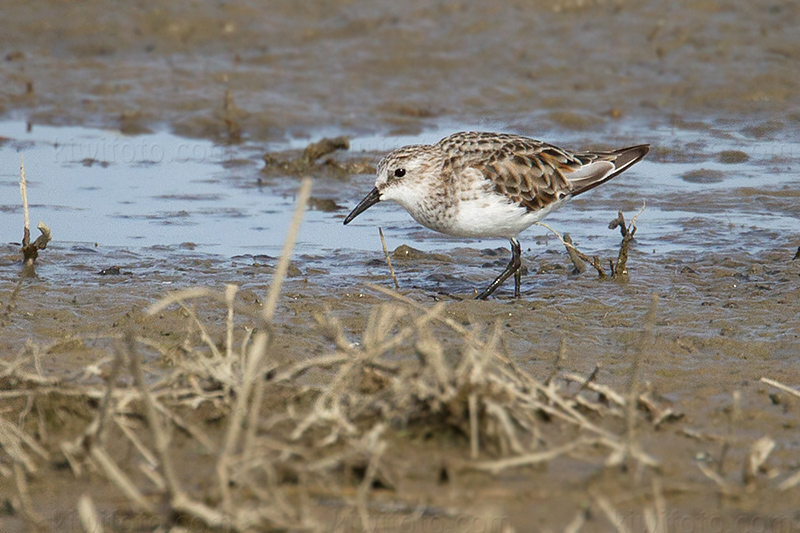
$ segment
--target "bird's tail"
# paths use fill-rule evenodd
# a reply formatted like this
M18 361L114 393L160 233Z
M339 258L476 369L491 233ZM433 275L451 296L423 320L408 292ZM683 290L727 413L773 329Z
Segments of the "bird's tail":
M606 152L585 152L574 155L579 159L584 162L584 166L580 169L565 176L572 185L572 193L573 197L588 191L610 180L644 158L650 148L649 143Z

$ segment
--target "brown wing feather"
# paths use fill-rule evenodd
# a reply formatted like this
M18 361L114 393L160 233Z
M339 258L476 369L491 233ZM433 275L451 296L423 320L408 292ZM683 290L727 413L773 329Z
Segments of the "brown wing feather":
M565 154L554 153L549 147L544 146L531 150L509 154L501 152L484 165L478 168L493 183L495 191L508 196L511 201L519 204L530 210L538 210L558 201L570 194L571 186L565 175L580 167L580 162L571 161Z
M453 156L446 160L444 173L447 174L472 167L480 171L491 183L495 191L506 196L513 202L532 210L542 209L570 195L576 195L591 189L615 176L640 160L647 153L649 146L643 145L607 152L587 152L573 153L530 138L504 134L466 132L452 135L440 141L437 146ZM610 164L591 165L596 162L605 162Z

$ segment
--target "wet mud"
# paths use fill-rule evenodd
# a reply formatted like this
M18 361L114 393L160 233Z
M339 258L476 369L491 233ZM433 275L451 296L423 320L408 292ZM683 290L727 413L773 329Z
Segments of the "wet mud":
M759 380L766 377L790 384L800 381L796 363L800 342L798 285L800 273L787 248L762 256L705 254L699 257L650 261L642 251L632 252L630 282L600 281L593 269L575 277L566 253L525 254L530 268L524 278L524 299L516 301L502 288L495 300L480 303L470 299L507 261L502 250L461 249L453 256L421 252L402 246L392 256L403 295L425 306L445 301L445 316L481 336L499 330L499 350L536 378L573 373L624 394L640 347L651 294L659 295L656 317L638 366L640 385L659 408L674 411L676 419L640 424L641 447L659 461L656 475L673 520L700 520L703 516L732 525L741 515L785 523L796 500L794 491L777 488L796 468L797 399ZM110 273L100 268L121 258L97 253L48 254L47 261L71 265L72 283L44 276L26 282L4 327L2 349L10 362L32 343L40 348L39 362L48 376L62 376L66 387L76 372L109 360L126 331L160 344L162 352L147 352L149 372L158 375L186 356L189 321L185 312L175 308L147 318L142 312L157 299L179 288L236 283L243 304L263 306L276 261L273 257L240 257L227 260L188 257L185 252L161 249L126 261ZM604 466L602 457L567 456L540 467L523 467L495 475L461 470L450 463L469 460L469 442L463 425L457 432L436 421L424 421L393 429L385 438L390 448L382 464L394 481L372 491L370 508L374 521L411 520L420 504L435 522L481 517L517 524L541 523L564 528L598 491L614 501L616 520L640 520L653 498L652 473L641 479L629 470ZM279 368L332 349L315 316L336 316L348 340L363 343L372 312L388 299L368 284L391 288L388 268L377 251L371 259L357 261L362 273L341 278L301 257L293 261L274 322L275 338L270 353ZM72 516L74 474L59 467L58 450L53 448L51 462L29 481L48 524L60 525L63 515ZM71 396L60 397L57 390L39 395L36 404L49 429L44 441L52 446L72 436L91 421L92 404ZM312 489L315 515L359 531L360 519L347 500L348 490L356 490L360 477L344 468L330 485ZM101 476L87 488L106 517L132 528L141 519ZM192 439L176 436L174 457L185 481L204 494L196 461L214 461L197 454ZM205 402L180 414L216 436L229 410ZM778 445L754 480L743 477L753 444L765 435ZM215 339L224 335L224 312L218 305L199 304L191 307ZM447 353L460 349L465 338L446 328L436 332ZM720 472L726 482L723 488L700 472L698 462ZM282 396L266 398L264 412L280 412L286 401ZM588 520L587 530L606 530L608 519L595 516ZM503 456L502 450L489 446L479 456L486 460ZM297 386L324 379L324 372L303 377ZM9 295L14 279L6 275L2 294ZM624 435L625 424L612 421L612 430ZM361 422L366 430L382 418L367 418ZM19 523L14 514L3 519L9 524ZM398 348L392 360L411 350ZM8 479L4 490L15 493Z
M632 116L672 116L688 122L713 114L736 122L745 114L759 121L745 125L750 135L771 135L797 125L798 83L796 72L798 7L791 3L750 2L742 4L683 1L666 6L657 1L595 2L556 2L431 5L421 2L399 5L388 2L329 2L316 6L286 2L264 6L249 1L202 7L177 2L168 8L133 5L101 7L102 21L89 21L78 6L42 0L35 5L8 1L1 10L8 27L0 39L4 58L0 72L0 103L7 114L22 111L34 123L100 125L134 133L168 127L182 135L205 138L266 140L313 134L326 127L344 134L418 132L452 118L467 123L498 121L525 132L546 129L584 130L611 127Z
M145 512L88 458L79 476L61 444L79 438L102 410L102 393L109 382L134 389L134 372L111 378L126 338L137 338L148 383L162 385L173 374L180 393L160 399L189 423L171 430L173 467L190 496L212 507L226 501L215 468L240 389L182 369L225 348L226 307L212 298L147 314L153 304L177 290L235 284L244 316L234 329L237 344L265 327L271 335L269 381L304 360L380 345L374 334L390 303L403 309L392 333L414 324L413 335L363 368L344 407L375 401L354 420L355 434L325 441L334 431L323 425L290 440L300 413L310 412L341 366L321 365L265 389L255 433L273 471L243 482L237 497L279 501L280 510L263 521L281 530L359 531L381 525L388 531L443 531L623 531L792 531L798 529L798 397L762 377L798 389L800 339L800 216L798 189L800 110L798 5L790 3L660 2L450 3L285 2L158 6L43 2L6 2L0 9L0 114L25 123L111 128L129 138L166 130L226 147L225 157L196 162L226 176L202 178L215 188L157 192L161 209L113 216L102 238L59 243L61 228L51 222L54 239L36 260L36 277L20 280L22 229L15 176L4 171L1 215L17 215L20 225L4 229L0 261L0 417L32 436L43 452L23 446L29 465L7 439L0 443L0 530L83 531L76 504L81 493L91 497L107 530L149 530L166 524L213 530L186 513ZM546 220L608 272L619 256L620 232L607 226L621 210L628 221L646 204L627 252L627 280L601 279L590 265L579 275L562 242L540 227L523 235L523 299L512 300L509 283L486 302L471 299L505 267L509 253L502 242L457 241L422 230L400 210L364 213L361 228L339 228L346 213L371 188L373 166L384 152L406 139L427 143L454 129L504 129L580 148L649 141L654 149L637 169ZM658 465L644 465L632 451L612 467L602 445L587 446L526 466L484 472L468 465L514 456L514 441L501 439L503 420L481 411L478 455L475 459L468 397L476 390L500 404L494 388L470 380L440 412L419 398L409 412L389 394L398 375L433 358L432 337L453 373L478 338L532 379L555 385L585 419L653 458ZM145 403L133 400L115 412L103 446L149 500L163 504L164 485L121 427L127 424L154 450ZM263 309L275 280L285 225L250 222L270 212L291 213L300 177L315 178L305 225L269 326L246 313ZM515 426L533 452L551 451L586 433L539 409L534 424ZM154 219L160 225L185 223L186 235L137 246L112 235L131 237L125 221ZM124 165L83 154L69 168L99 173L86 195ZM1 154L13 169L28 145L22 135L0 139ZM209 205L227 200L227 188L264 202L261 211ZM384 228L401 299L378 290L394 285L373 223ZM430 310L440 303L442 320L421 328L417 305ZM209 247L201 221L230 222ZM242 242L219 246L241 221ZM366 441L380 426L381 455ZM614 403L635 389L634 409ZM774 443L763 462L756 460L766 437ZM48 200L52 213L74 209ZM203 342L198 323L212 341Z

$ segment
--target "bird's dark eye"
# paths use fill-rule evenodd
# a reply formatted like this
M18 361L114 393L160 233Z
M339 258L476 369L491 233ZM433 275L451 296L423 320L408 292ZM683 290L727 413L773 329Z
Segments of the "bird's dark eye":
M406 170L403 168L397 168L399 169L395 169L394 174L395 177L401 178L406 175Z

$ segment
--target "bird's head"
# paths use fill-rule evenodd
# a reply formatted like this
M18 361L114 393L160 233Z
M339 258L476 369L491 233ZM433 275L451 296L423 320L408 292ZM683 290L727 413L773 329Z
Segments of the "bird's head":
M374 188L353 210L344 221L344 225L348 223L361 213L373 205L381 201L394 201L410 211L425 193L426 183L438 176L435 167L437 159L434 152L436 147L428 145L411 145L391 152L380 161L377 167L377 175Z

